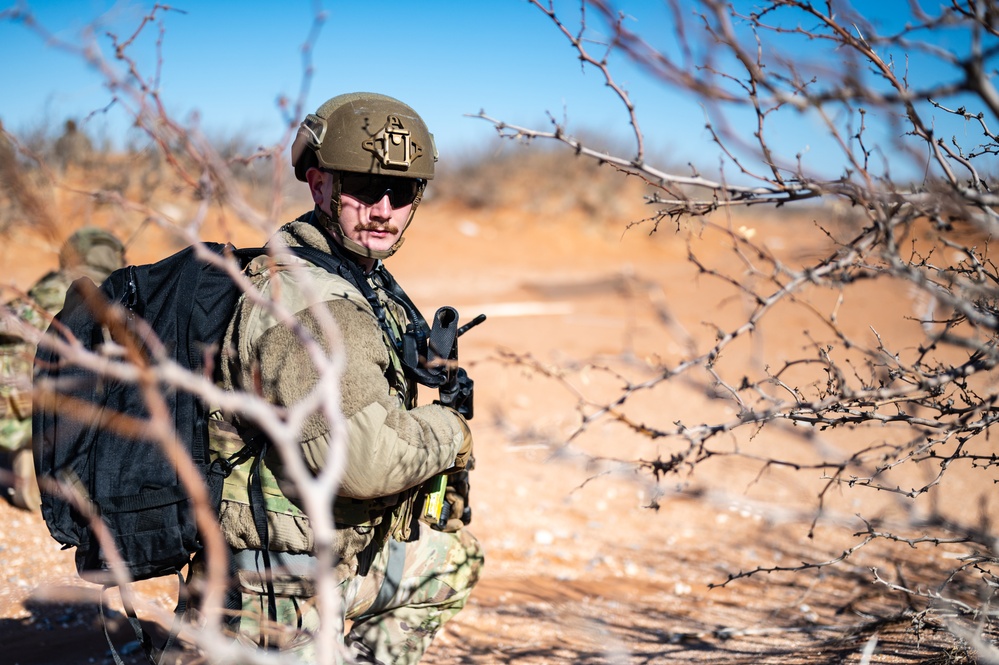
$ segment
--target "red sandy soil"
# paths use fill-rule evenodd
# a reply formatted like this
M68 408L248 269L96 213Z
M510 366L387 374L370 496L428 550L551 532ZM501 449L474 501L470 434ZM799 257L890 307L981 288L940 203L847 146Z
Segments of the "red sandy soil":
M872 583L870 565L886 565L873 548L849 564L794 574L761 575L711 589L742 569L832 559L851 543L849 529L827 529L808 539L809 511L815 507L818 473L760 472L760 466L724 459L658 481L648 472L589 458L652 459L683 447L681 441L644 439L608 421L599 421L565 446L578 420L577 397L558 382L527 370L512 359L529 357L549 367L568 367L570 383L595 402L612 396L622 383L608 379L601 366L638 381L650 377L644 358L676 362L685 351L652 308L665 302L675 318L696 340L710 340L715 331L705 321L733 320L744 311L721 282L701 275L687 259L688 243L702 260L731 264L732 254L722 236L666 228L651 237L641 228L624 231L628 218L596 224L576 216L540 215L525 208L488 212L430 200L421 211L402 251L388 265L425 313L450 303L467 319L483 311L490 319L462 339L462 360L476 381L476 469L472 475L473 529L487 551L486 571L467 608L437 637L426 663L779 663L786 664L970 662L951 650L957 640L929 627L917 635L906 618L896 618L906 604ZM110 662L97 611L97 589L75 577L71 551L60 551L39 517L0 502L0 640L3 663L67 665ZM633 420L666 426L679 418L692 423L718 409L681 382L631 403ZM38 238L14 232L2 250L7 282L22 288L56 262L53 250ZM816 249L811 221L797 220L739 222L787 256ZM860 301L851 311L861 329L875 318L901 330L904 297ZM810 322L791 310L759 337L771 349L787 344ZM931 574L963 551L945 546L904 553L915 569ZM152 260L173 250L147 230L130 249L134 262ZM158 580L137 585L144 599L172 608L175 582ZM261 235L209 226L201 236L255 245ZM754 445L791 449L795 439L778 433L761 435ZM119 645L129 641L128 627L113 608L109 622ZM127 662L143 662L134 651Z

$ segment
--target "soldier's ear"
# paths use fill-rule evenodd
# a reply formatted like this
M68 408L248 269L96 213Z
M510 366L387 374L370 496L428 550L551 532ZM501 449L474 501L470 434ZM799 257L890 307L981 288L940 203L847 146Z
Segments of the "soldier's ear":
M324 189L329 175L317 168L313 167L308 169L305 174L314 203L320 205L328 199L324 195Z

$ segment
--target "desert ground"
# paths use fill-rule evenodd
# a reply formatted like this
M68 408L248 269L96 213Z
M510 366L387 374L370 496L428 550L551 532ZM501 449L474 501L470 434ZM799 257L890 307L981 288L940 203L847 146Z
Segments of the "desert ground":
M617 207L599 219L559 200L473 207L445 198L427 200L390 268L425 314L446 303L457 308L464 321L484 312L489 319L461 339L461 360L476 383L476 467L472 475L473 530L487 552L485 572L466 609L439 635L424 661L431 664L774 663L789 665L849 663L974 663L957 639L934 622L916 626L905 597L875 583L871 568L894 565L873 545L842 564L794 573L776 572L725 582L738 571L832 560L855 542L848 495L831 500L833 517L809 537L821 472L766 469L739 458L721 458L659 477L629 462L667 457L684 443L644 437L606 417L578 431L581 414L614 397L624 382L650 379L652 359L670 364L685 354L678 326L698 345L717 333L707 321L735 320L743 311L728 285L697 270L687 252L708 263L730 265L733 254L725 236L667 224L656 233L626 224L649 213L637 197L634 206ZM39 516L0 502L0 661L14 665L111 663L98 611L99 589L76 578L71 551L60 551ZM680 380L629 400L630 419L660 425L709 417L720 407ZM788 259L824 250L813 223L822 211L794 216L757 215L730 220ZM56 263L56 245L27 228L10 227L1 248L5 285L23 289ZM905 334L906 294L875 294L851 302L852 324L862 330L876 320L880 331ZM59 192L61 234L87 222L134 233L138 226L69 191ZM965 549L947 545L894 551L916 584L932 580ZM770 350L802 344L796 336L812 324L801 312L788 311L783 319L770 319L755 341ZM258 245L264 235L212 211L200 233L206 239ZM132 262L153 261L181 246L147 225L128 247ZM128 662L143 662L110 592L108 623ZM750 441L732 437L732 444L787 451L802 444L785 433L764 431ZM162 579L136 585L146 601L172 607L176 582ZM736 346L728 362L752 365L750 350Z

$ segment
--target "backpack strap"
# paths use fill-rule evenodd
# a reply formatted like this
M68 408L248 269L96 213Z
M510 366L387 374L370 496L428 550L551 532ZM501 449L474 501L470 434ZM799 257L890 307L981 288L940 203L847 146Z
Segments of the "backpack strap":
M124 662L118 652L114 644L107 626L107 619L105 613L105 595L110 586L105 585L101 592L99 602L99 609L102 625L110 653L116 665L124 665ZM126 613L129 623L135 632L138 643L149 657L152 649L149 637L142 628L141 624L129 602L126 608ZM123 604L125 603L123 596ZM123 653L127 654L123 649Z
M335 241L329 241L329 253L306 245L299 236L294 236L304 245L287 248L304 260L343 278L358 289L372 308L380 327L391 342L401 360L404 372L416 382L431 388L439 388L447 378L442 371L426 368L425 361L428 356L428 341L432 331L420 311L383 265L379 264L372 275L388 296L403 308L409 320L407 328L401 339L388 323L384 307L362 270L356 263L343 255L343 251Z
M169 634L162 647L157 648L153 645L151 636L144 630L133 605L128 598L128 594L121 594L122 605L128 621L136 636L136 642L152 665L163 665L165 656L173 645L179 635L182 620L186 613L188 605L185 589L187 582L179 570L178 573L180 594L174 612L174 618ZM107 619L105 613L105 594L112 586L104 585L100 595L99 604L99 609L102 625L111 656L116 665L126 665L121 655L127 656L130 652L128 643L123 649L116 649L107 626Z
M272 569L269 547L269 534L266 513L266 503L263 493L260 472L260 463L266 452L267 442L265 437L260 437L262 440L257 448L250 474L250 508L256 530L260 541L263 560L266 573L265 577L268 606L268 615L270 620L276 624L278 620L276 594L271 573Z

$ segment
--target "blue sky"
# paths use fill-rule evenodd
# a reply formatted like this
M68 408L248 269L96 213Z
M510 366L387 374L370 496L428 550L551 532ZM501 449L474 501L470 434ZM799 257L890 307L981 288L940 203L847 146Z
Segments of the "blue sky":
M477 2L454 0L341 2L330 0L323 4L328 16L311 53L315 71L306 98L306 111L314 110L324 99L347 91L370 90L394 96L415 107L425 118L444 152L491 139L495 133L485 121L463 117L481 109L511 122L545 126L545 112L564 113L578 125L627 130L627 120L597 71L582 73L572 51L545 16L525 1ZM198 109L206 132L255 132L266 139L280 136L284 121L275 101L281 95L297 100L303 80L302 46L308 40L316 12L314 3L303 0L279 2L179 0L170 4L187 13L162 12L164 26L161 92L169 110L183 119L191 109ZM20 24L0 23L0 55L5 63L21 63L0 68L0 89L7 91L0 103L0 118L14 131L45 119L60 124L66 116L82 117L106 105L108 98L100 77L81 66L80 59L46 46L38 36ZM75 0L28 3L40 22L62 39L79 40L79 32L98 15L123 35L137 24L143 13L120 3ZM151 38L132 49L151 72L156 57ZM96 134L103 119L93 118L90 129ZM123 121L112 113L114 127L119 131ZM146 28L147 37L157 37L157 28Z
M597 69L582 69L574 51L548 18L524 0L338 0L234 1L178 0L170 5L185 12L159 12L162 29L160 91L168 112L187 123L196 110L201 128L210 136L248 135L265 144L280 138L287 119L276 103L281 95L297 101L303 86L303 45L309 40L319 6L327 17L311 47L313 73L304 100L306 113L328 98L347 91L370 90L397 97L419 110L434 133L443 159L497 143L494 129L483 120L464 117L482 110L506 122L547 129L546 112L567 120L571 131L597 131L623 142L631 136L626 112ZM83 65L80 57L49 46L38 34L19 22L0 21L0 119L13 132L27 132L43 124L59 127L66 118L85 119L89 134L122 142L129 123L125 114L115 109L102 113L110 98L100 75ZM637 106L650 153L666 156L674 163L703 160L716 163L718 150L708 143L703 114L696 101L667 89L619 59L614 62L617 81L627 88ZM54 0L23 3L46 29L60 39L80 43L82 31L95 24L98 43L107 46L106 30L125 36L133 31L152 3L115 3L98 0ZM665 2L626 0L620 3L630 15L628 26L670 49L670 15ZM802 147L814 155L824 149L808 121L785 125L779 139L791 155ZM148 77L156 68L159 25L148 26L130 50ZM875 20L895 20L906 0L887 0L877 3ZM578 1L563 0L555 6L566 19L578 20Z

